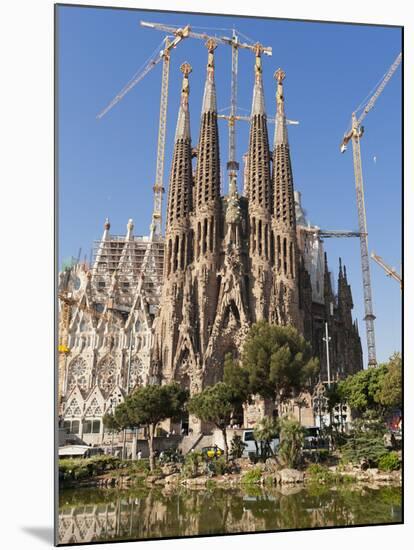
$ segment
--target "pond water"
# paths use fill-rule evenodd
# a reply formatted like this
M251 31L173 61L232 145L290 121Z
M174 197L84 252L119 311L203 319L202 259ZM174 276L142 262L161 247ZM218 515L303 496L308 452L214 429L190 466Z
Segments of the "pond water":
M199 490L191 490L183 488L137 489L122 491L92 488L60 491L59 518L59 544L145 539L168 537L265 531L351 525L371 525L381 523L399 523L402 517L401 500L401 487L387 487L376 488L351 484L337 488L315 485L267 490L255 487L240 489L215 488Z

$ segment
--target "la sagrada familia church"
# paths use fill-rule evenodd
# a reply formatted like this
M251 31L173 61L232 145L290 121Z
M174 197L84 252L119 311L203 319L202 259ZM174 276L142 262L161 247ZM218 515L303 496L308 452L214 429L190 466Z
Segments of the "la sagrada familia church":
M135 386L176 381L195 393L222 379L224 355L239 356L250 326L260 320L296 327L311 344L315 355L321 360L320 381L327 381L326 344L323 339L327 322L329 333L330 379L338 379L362 369L362 350L356 322L352 317L353 302L345 267L340 265L336 296L318 228L306 220L301 204L300 193L294 190L285 108L284 86L285 72L276 70L276 125L273 141L269 143L260 50L256 54L248 152L245 156L243 191L238 193L235 171L230 178L228 194L222 197L220 175L220 152L214 72L214 43L209 41L208 60L198 142L193 144L190 129L190 64L182 64L183 80L169 181L165 237L138 237L133 234L133 222L129 219L126 236L111 235L108 219L91 266L75 264L59 274L59 414L64 427L88 443L101 443L105 438L102 415L113 409ZM246 411L245 426L252 426L258 417L251 411Z

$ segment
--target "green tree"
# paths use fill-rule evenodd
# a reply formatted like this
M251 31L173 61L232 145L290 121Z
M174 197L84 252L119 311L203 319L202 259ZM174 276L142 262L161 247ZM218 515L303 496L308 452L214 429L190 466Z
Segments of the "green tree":
M390 358L386 366L386 371L382 379L381 386L376 396L376 400L383 406L387 408L402 407L402 358L400 353L394 353Z
M239 362L234 359L231 353L225 354L223 382L225 383L233 389L234 397L238 399L241 404L247 401L249 397L249 372L241 366Z
M268 417L264 417L255 427L253 431L255 440L259 442L261 447L260 451L261 457L264 460L273 453L271 449L270 442L278 436L280 429L280 425L278 420Z
M401 407L402 403L402 363L400 354L395 353L387 363L380 364L378 367L366 369L348 377L339 383L338 388L342 398L360 415L368 411L376 411L377 414L383 414L387 409L395 407Z
M183 389L176 383L166 385L161 386L155 385L150 385L139 388L131 394L127 396L124 402L116 407L114 417L116 423L123 428L128 427L146 427L149 452L149 460L151 472L155 468L154 449L154 443L155 431L158 423L169 418L176 419L181 415L185 408L185 404L188 398L188 394L187 390Z
M114 414L110 413L106 413L103 417L103 423L106 429L110 432L119 432L121 428L115 419L115 418Z
M288 418L282 418L280 421L280 435L279 456L285 465L290 468L294 468L299 464L304 443L304 430L296 420Z
M233 460L236 459L241 458L243 454L244 450L247 445L248 444L244 443L241 436L236 434L231 441L230 455Z
M347 441L341 448L343 459L348 462L359 464L364 462L373 467L377 465L380 459L387 451L384 441L385 428L382 415L373 410L363 412L360 418L356 419L353 423L352 429Z
M264 398L278 399L283 400L291 397L308 388L312 380L319 371L319 365L318 360L312 357L312 350L310 345L298 332L293 326L284 326L274 325L262 321L252 326L244 344L242 356L242 367L248 372L249 389L252 394L258 394Z
M216 384L208 387L198 394L194 395L190 400L188 404L188 410L202 421L214 423L217 428L221 430L223 436L224 452L225 461L228 462L228 446L226 430L235 411L241 404L241 396L232 386L224 382L220 382Z
M338 387L340 392L351 408L361 414L368 410L378 409L378 403L376 400L376 395L380 387L380 381L385 373L383 367L379 366L377 367L359 371L358 373L349 376L344 380L339 383Z

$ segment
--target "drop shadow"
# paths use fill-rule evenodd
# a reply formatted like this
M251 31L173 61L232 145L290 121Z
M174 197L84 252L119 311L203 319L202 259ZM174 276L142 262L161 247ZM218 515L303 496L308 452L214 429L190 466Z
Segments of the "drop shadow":
M29 527L21 527L21 530L30 535L54 546L54 531L53 527L35 527L37 526Z

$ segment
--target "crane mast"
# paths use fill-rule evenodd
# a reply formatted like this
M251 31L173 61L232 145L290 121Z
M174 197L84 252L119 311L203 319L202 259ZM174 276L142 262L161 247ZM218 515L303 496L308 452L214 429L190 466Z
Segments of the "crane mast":
M377 364L376 357L375 334L374 323L375 317L373 310L370 269L368 251L368 243L366 213L365 207L362 168L360 142L363 132L362 128L358 124L355 114L353 112L352 119L353 136L352 137L354 170L357 199L358 220L360 236L360 248L363 288L365 316L368 356L368 366L374 366Z
M364 193L362 167L360 140L364 132L364 128L361 123L369 112L374 106L378 98L393 75L401 62L402 57L401 52L395 60L373 95L366 104L361 115L357 118L356 112L352 112L351 130L345 134L340 147L341 153L345 152L349 141L352 139L354 173L355 181L360 241L360 248L363 288L365 317L368 355L368 366L377 366L374 323L375 317L373 309L370 269L368 249L368 237Z
M236 176L239 169L239 164L236 160L236 142L235 121L245 119L236 115L237 109L237 93L238 71L238 52L239 48L248 49L255 52L259 51L270 56L272 55L272 48L263 46L258 43L254 44L250 44L240 41L235 29L233 29L231 38L224 36L218 37L216 36L212 37L205 33L199 33L192 31L190 26L188 25L183 29L187 31L184 37L200 39L207 41L212 38L219 44L231 45L232 50L231 81L231 94L230 115L219 115L218 118L225 118L228 122L228 157L227 168L229 180ZM161 23L156 23L141 21L141 26L169 33L176 35L182 31L181 28L165 25ZM251 119L246 117L247 121Z
M166 124L167 118L168 96L169 71L170 65L170 52L168 48L169 42L166 37L166 49L163 55L163 61L161 85L160 104L160 110L157 149L156 172L155 184L153 188L154 196L154 203L150 233L150 243L154 238L160 238L162 231L162 196L164 192L163 178L164 174L165 145L166 141Z
M234 30L233 31L231 47L232 45L232 59L231 82L231 96L230 115L228 118L228 122L229 136L228 134L229 146L228 159L227 166L229 177L236 176L239 166L238 162L236 160L235 124L235 119L237 108L237 91L238 69L238 38Z

